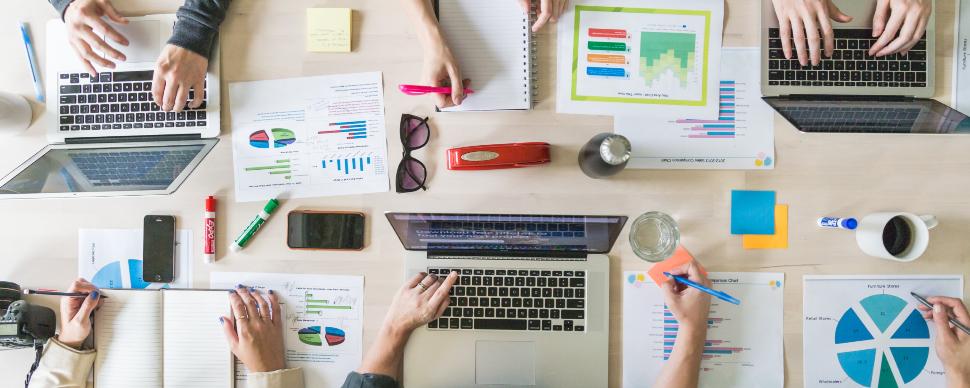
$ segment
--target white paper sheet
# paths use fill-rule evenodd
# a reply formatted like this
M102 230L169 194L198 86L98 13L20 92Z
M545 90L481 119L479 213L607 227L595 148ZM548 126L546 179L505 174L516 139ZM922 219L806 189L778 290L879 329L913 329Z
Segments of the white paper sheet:
M870 387L875 388L898 387L946 387L946 379L942 365L935 352L936 327L934 323L925 321L916 307L919 302L909 294L914 292L923 296L943 296L963 298L963 275L854 275L850 276L804 276L803 332L804 387Z
M952 106L961 113L970 114L970 24L963 28L963 23L970 23L970 0L955 0L954 37L952 91Z
M231 110L235 187L236 202L263 201L275 198L301 198L381 192L389 191L382 76L381 72L362 73L235 83L229 85Z
M776 163L774 148L774 110L761 99L760 84L760 50L756 48L724 48L721 55L721 79L718 98L719 114L715 120L645 118L626 116L615 117L614 132L628 138L632 146L632 156L628 168L661 169L773 169Z
M175 280L170 283L149 283L142 280L143 260L143 229L79 229L79 276L86 279L99 288L121 288L144 289L175 288L193 288L193 269L192 265L193 247L193 230L176 230L176 263Z
M780 388L784 386L783 307L785 282L783 273L747 273L711 272L709 277L713 282L716 290L725 292L741 301L741 305L734 305L712 297L709 326L700 373L699 388ZM665 355L671 351L677 330L676 320L665 309L663 293L644 271L624 271L623 288L623 387L651 387L665 364Z
M302 367L305 385L309 387L341 387L348 373L357 369L362 359L363 276L351 276L212 272L210 276L211 288L235 288L239 283L263 291L273 290L279 298L284 315L284 342L287 368ZM248 371L241 363L236 363L236 388L245 388L245 381Z
M688 117L712 119L717 117L717 93L724 8L724 2L716 0L682 0L675 3L658 0L572 0L558 23L558 71L557 112L561 113L669 118Z
M95 373L95 383L98 388L121 388L135 386L149 388L163 388L163 334L162 293L155 291L119 291L115 292L107 291L100 314L96 314L94 323L97 354L93 366Z

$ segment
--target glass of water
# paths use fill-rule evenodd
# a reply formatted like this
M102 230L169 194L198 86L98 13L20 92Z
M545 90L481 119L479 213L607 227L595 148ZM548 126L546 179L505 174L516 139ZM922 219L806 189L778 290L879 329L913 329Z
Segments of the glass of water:
M635 254L642 259L649 262L660 262L672 256L680 243L680 232L677 223L667 214L660 212L648 212L638 217L632 224L629 238L631 246Z

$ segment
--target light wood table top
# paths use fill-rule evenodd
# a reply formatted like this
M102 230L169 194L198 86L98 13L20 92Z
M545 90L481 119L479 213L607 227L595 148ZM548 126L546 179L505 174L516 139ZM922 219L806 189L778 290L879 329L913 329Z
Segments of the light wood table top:
M180 228L194 229L194 286L206 289L210 271L269 272L365 275L364 351L371 346L394 292L402 283L404 250L383 216L384 211L451 212L622 214L633 218L647 211L663 211L678 220L684 245L710 271L785 272L785 387L802 387L802 276L824 274L969 274L970 226L970 136L897 136L800 134L780 116L775 115L777 168L759 171L628 170L609 180L590 180L578 169L576 156L580 147L595 134L612 131L612 117L555 114L555 24L539 33L540 102L532 112L436 114L428 97L410 97L394 91L393 85L418 82L422 65L422 50L415 33L396 1L390 0L235 0L221 29L223 96L232 82L372 71L384 71L389 164L393 170L400 160L397 124L401 113L431 116L432 137L428 146L414 154L429 167L429 191L409 194L387 193L287 200L242 253L232 254L227 247L264 204L234 202L229 104L224 102L222 140L177 192L167 197L96 198L61 200L0 201L0 278L32 288L62 289L77 277L78 228L140 228L145 214L174 214ZM12 170L46 145L44 105L36 102L16 20L28 21L42 70L46 63L45 22L58 16L45 0L9 2L0 16L0 80L0 89L28 97L34 110L34 122L25 134L0 140L0 173ZM861 217L875 211L902 211L939 216L939 226L932 230L928 251L917 261L900 263L868 257L856 246L854 234L815 227L818 216ZM290 251L285 245L286 212L296 209L362 211L367 217L366 247L361 253ZM790 234L788 250L742 250L741 237L730 234L730 191L738 189L777 191L777 203L789 205ZM447 171L445 150L454 146L541 140L553 144L552 165L518 170L465 172ZM338 54L306 53L304 11L307 7L348 7L354 9L353 53ZM622 386L622 270L647 270L651 265L637 258L630 249L627 226L611 254L610 387ZM758 0L728 0L726 6L724 46L758 46ZM953 0L937 0L937 99L949 104L953 34ZM218 197L217 263L202 264L204 197ZM1 386L20 387L33 357L31 350L0 352ZM116 7L126 16L174 12L183 0L115 0ZM28 300L56 308L57 299L32 297Z

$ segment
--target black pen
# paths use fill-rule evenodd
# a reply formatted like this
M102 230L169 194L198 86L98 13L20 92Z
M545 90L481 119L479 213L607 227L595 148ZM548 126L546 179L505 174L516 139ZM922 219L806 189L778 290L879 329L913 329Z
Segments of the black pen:
M47 290L36 290L24 289L23 292L24 295L36 294L37 295L48 295L59 296L76 297L83 298L88 297L88 294L80 293L71 293L55 291ZM102 293L99 298L107 298L108 296Z
M966 333L970 335L970 329L969 329L960 323L952 317L947 317L949 318L949 322ZM928 302L925 298L911 291L911 295L913 296L921 303L932 310L934 306Z

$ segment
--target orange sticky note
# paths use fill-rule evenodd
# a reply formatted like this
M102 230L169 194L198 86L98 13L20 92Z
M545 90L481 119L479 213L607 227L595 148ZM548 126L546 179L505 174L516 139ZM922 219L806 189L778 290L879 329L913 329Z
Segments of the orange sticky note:
M743 249L788 249L788 205L775 205L775 235L743 235Z
M655 264L646 272L659 287L668 278L662 272L669 272L671 269L679 267L686 263L690 262L693 258L685 248L679 245L674 254L669 258L661 262ZM701 267L701 272L707 277L707 272Z

